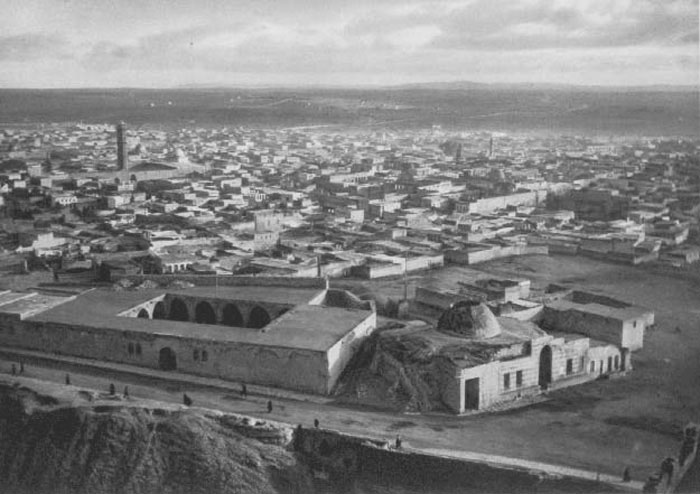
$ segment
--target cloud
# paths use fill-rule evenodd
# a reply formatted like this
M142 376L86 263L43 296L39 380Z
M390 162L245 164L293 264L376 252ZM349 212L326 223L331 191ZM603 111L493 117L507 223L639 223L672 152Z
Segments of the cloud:
M7 61L24 61L54 58L69 58L71 55L71 48L70 44L65 37L55 34L28 33L26 34L0 37L0 60Z
M598 78L628 76L635 85L643 71L659 79L663 67L681 82L696 81L698 36L698 0L444 0L374 1L306 0L302 2L263 0L248 3L219 0L167 0L148 0L144 9L124 8L125 2L105 10L85 1L76 8L64 3L58 21L51 15L41 22L33 20L42 0L33 0L37 7L22 25L36 24L45 34L28 34L0 37L0 59L14 62L3 67L23 77L34 72L52 73L57 60L71 59L71 64L64 63L66 79L72 70L77 81L146 85L171 81L173 85L217 81L299 81L322 82L403 81L449 79L498 80L557 80L576 74L595 84Z

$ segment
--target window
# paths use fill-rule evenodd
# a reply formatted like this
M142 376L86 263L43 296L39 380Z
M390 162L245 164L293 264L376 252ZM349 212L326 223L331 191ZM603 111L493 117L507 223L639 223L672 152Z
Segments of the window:
M196 361L200 360L199 359L199 351L200 350L197 349L193 350L193 359Z
M510 388L510 373L505 373L503 376L503 386L505 390L511 389Z
M128 353L129 355L133 355L134 351L134 346L132 342L128 343Z
M585 370L585 364L584 357L580 357L580 361L579 370L580 372L584 372Z
M208 361L208 353L206 350L202 350L201 355L201 360L204 362Z
M589 372L591 373L595 372L595 361L591 361L590 364L589 368Z
M567 359L566 364L566 374L569 375L573 373L573 359Z
M136 343L135 348L135 353L140 356L142 353L142 349L140 343Z
M637 320L633 321L633 327L636 328L637 326L637 321L635 321Z
M522 370L518 370L517 372L516 370L516 387L522 387L523 381L523 372Z
M613 358L611 356L609 357L608 358L608 364L607 371L610 372L612 371Z
M615 370L618 370L619 368L619 355L615 355L614 360L614 366Z

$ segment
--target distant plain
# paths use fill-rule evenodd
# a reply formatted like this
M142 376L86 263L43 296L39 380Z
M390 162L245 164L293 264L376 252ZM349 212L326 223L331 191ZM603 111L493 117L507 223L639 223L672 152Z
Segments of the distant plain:
M31 124L68 122L111 123L122 120L132 125L163 128L242 126L265 128L320 126L329 132L420 129L438 125L447 130L467 131L473 130L602 136L700 136L700 114L697 88L631 90L576 87L482 86L427 86L365 89L316 88L294 89L195 88L191 89L97 89L53 90L0 89L0 128Z

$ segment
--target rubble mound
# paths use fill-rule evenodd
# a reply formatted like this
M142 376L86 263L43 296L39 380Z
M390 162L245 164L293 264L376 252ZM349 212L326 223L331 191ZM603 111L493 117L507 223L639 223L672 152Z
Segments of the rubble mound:
M400 411L421 412L446 409L442 399L444 388L455 366L466 367L490 362L502 346L486 340L469 339L423 327L407 327L398 329L389 329L376 332L366 340L357 355L349 365L336 391L340 401L392 409Z
M445 311L441 316L437 326L438 330L451 334L467 338L476 339L483 339L492 338L501 334L501 328L497 319L490 309L482 302L463 301L457 303Z
M295 455L274 442L254 437L238 424L234 427L223 417L197 410L161 409L118 403L100 406L66 404L27 389L0 383L0 491L16 494L37 494L178 493L304 493L313 491L312 481ZM266 430L265 438L275 431Z

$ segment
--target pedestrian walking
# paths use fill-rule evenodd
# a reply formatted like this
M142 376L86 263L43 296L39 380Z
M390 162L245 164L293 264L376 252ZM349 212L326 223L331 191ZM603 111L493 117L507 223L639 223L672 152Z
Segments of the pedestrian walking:
M21 360L20 363L20 368L19 373L22 374L23 374L25 369L24 366L24 364Z
M67 385L71 385L71 381L70 376L67 372L65 375L65 384Z
M271 400L268 400L267 405L267 409L268 413L271 413L273 409L273 405Z
M395 444L395 448L397 449L401 449L402 447L402 439L400 435L397 435L396 437Z
M245 383L242 383L241 388L241 395L244 399L247 398L247 387Z
M319 427L320 423L318 419L316 419L318 418L314 419L314 426L317 430Z
M191 398L185 393L183 395L183 401L184 405L189 406L191 406L193 402Z
M11 372L13 376L15 376L17 372L17 369L15 364L13 363L11 367Z
M116 394L116 389L114 384L112 383L110 383L109 388L109 394L113 396L114 395Z
M124 389L123 394L124 398L129 398L129 391L128 386L125 386Z

